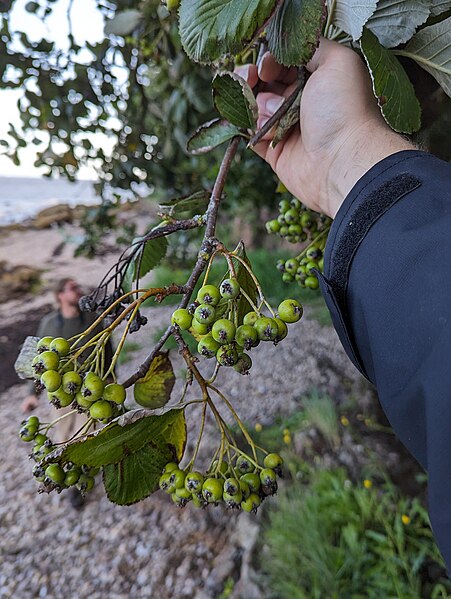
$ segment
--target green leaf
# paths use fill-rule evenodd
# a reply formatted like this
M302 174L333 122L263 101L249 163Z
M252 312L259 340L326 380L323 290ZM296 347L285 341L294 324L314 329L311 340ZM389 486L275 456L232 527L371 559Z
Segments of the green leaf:
M357 3L353 0L337 0L335 5L334 18L334 24L341 29L350 34L354 41L358 40L362 36L363 28L376 9L377 4L377 0L361 0Z
M143 16L139 10L133 9L129 9L116 13L114 17L106 22L104 30L105 35L113 35L124 36L129 34L137 27Z
M163 407L168 401L175 383L175 377L172 365L167 353L158 353L153 360L145 376L137 381L134 386L134 398L137 403L145 408L152 409Z
M408 41L416 31L417 27L424 23L429 18L431 7L431 0L379 0L377 6L376 10L366 24L367 29L371 30L377 37L379 41L384 47L389 48L395 47Z
M148 241L136 252L136 256L131 262L125 274L122 284L124 291L131 291L132 282L138 278L142 278L146 274L156 267L166 255L168 248L168 242L166 237L159 237ZM133 240L134 245L142 239L138 237ZM154 227L152 231L158 228ZM131 249L133 252L133 245ZM139 277L138 275L139 268Z
M451 9L451 0L432 0L431 15L433 16L437 16L445 12L450 9Z
M257 295L257 287L247 268L239 261L236 271L236 277L241 287L255 304ZM241 325L245 314L253 310L253 308L244 296L240 295L238 300L237 315L238 324ZM238 247L238 254L250 268L252 266L245 252L244 244L240 243Z
M52 452L46 456L45 462L52 462L56 461L61 464L69 462L79 465L86 465L92 467L99 467L120 462L126 457L138 451L150 440L160 448L169 448L173 458L178 460L182 458L186 440L186 425L183 411L174 409L160 415L149 414L147 410L135 410L128 413L99 430L79 440L70 443Z
M200 126L192 136L188 139L187 146L187 151L195 155L206 153L212 150L223 143L235 137L243 134L236 126L223 119L215 119Z
M416 61L420 66L431 74L441 86L447 95L451 97L451 16L443 21L425 28L418 32L410 41L403 51L397 52L401 55L406 56Z
M233 73L217 74L212 83L214 103L219 113L232 124L238 127L246 129L255 129L258 115L258 107L254 96L252 90L245 80Z
M189 211L192 213L198 211L204 211L208 204L211 193L205 190L202 190L180 198L173 198L167 202L163 202L159 204L160 211L170 216L177 217Z
M369 69L373 84L373 90L385 119L396 132L411 133L418 130L421 124L421 109L413 87L404 69L393 53L381 45L373 33L365 28L360 44Z
M203 63L210 63L227 53L237 54L252 40L259 29L271 15L276 5L276 0L182 0L179 11L179 28L182 44L187 54L192 60Z
M288 66L304 65L311 59L318 45L322 24L325 18L325 0L285 0L279 7L269 24L267 30L268 47L278 63Z
M130 505L147 497L157 490L160 476L165 465L174 458L169 451L161 449L150 441L143 448L131 455L126 457L118 463L105 466L103 470L103 482L107 497L112 502L118 505Z

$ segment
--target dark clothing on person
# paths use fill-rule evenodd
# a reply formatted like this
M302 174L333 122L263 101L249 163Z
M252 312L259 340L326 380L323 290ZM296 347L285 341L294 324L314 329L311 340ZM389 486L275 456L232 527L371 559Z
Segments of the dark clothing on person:
M451 571L451 233L451 165L427 153L413 150L399 152L378 163L360 179L345 199L332 225L325 252L324 276L319 274L320 285L339 337L350 359L365 377L375 385L382 405L395 433L429 474L429 510L434 533L449 570Z

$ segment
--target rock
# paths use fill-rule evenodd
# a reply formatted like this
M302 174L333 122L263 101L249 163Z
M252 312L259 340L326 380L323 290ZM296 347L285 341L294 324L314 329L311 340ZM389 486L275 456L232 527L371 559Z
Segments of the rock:
M63 223L73 223L74 213L73 208L66 204L61 204L41 210L32 221L32 226L37 229L43 229L51 227L53 225Z
M20 296L25 293L28 293L35 285L39 283L40 279L41 270L30 266L25 265L9 266L5 260L0 263L0 303L2 303Z

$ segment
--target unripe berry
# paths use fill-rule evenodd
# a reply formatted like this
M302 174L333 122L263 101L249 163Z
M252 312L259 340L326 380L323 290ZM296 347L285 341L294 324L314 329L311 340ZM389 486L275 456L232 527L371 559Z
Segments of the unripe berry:
M223 489L223 480L214 478L207 478L204 482L202 488L202 494L204 499L209 503L214 503L222 499Z
M316 277L312 276L309 276L305 279L304 284L307 288L309 288L314 290L318 289L319 285L319 283Z
M258 339L258 334L256 330L253 326L247 324L243 324L237 328L235 335L235 339L238 345L245 348L246 350L250 350L254 346Z
M261 486L261 481L259 476L257 473L249 472L240 477L240 481L241 480L247 483L250 489L251 493L257 493L259 490Z
M238 494L241 490L239 482L239 480L235 478L227 478L224 483L224 492L231 496Z
M269 234L273 234L279 232L280 228L280 223L275 218L274 220L267 221L265 225L266 229Z
M257 510L261 503L261 499L260 498L257 494L253 493L251 493L247 498L241 502L241 508L246 512L251 513L249 512L257 513Z
M286 283L290 283L294 281L294 277L290 273L284 272L282 276L282 281Z
M56 353L51 351L44 351L33 359L32 364L33 368L37 374L41 374L48 370L57 370L59 363L59 359Z
M278 328L277 324L273 318L265 317L259 317L254 326L256 330L260 340L265 341L273 341L277 338L278 332Z
M77 483L76 484L76 488L83 494L90 491L94 487L95 483L95 478L87 474L81 474Z
M190 492L194 494L201 491L204 480L203 475L199 472L194 471L188 473L185 478L185 488Z
M299 218L299 214L298 213L295 209L291 208L284 213L286 223L290 225L295 223L298 222Z
M236 461L236 463L235 467L238 471L241 474L245 474L252 471L254 467L253 465L246 456L239 456Z
M180 0L166 0L167 9L170 11L176 10L179 6L180 2Z
M81 474L79 469L77 468L72 468L66 472L64 482L66 486L71 486L77 483L79 480Z
M119 405L125 401L126 395L126 391L123 385L116 383L111 383L106 385L103 391L103 399L109 402L112 402Z
M216 358L219 364L225 367L232 367L237 363L238 359L238 354L236 348L232 345L224 345L220 346L216 354Z
M57 408L61 408L69 406L72 402L74 398L73 395L67 393L60 387L55 391L48 394L48 398L51 403Z
M102 379L98 375L91 371L90 371L85 374L83 383L81 391L84 397L92 402L98 399L102 396L104 389L104 383Z
M228 463L225 461L221 461L219 468L218 467L218 460L215 460L212 465L211 470L212 471L216 471L217 467L220 473L224 475L228 474L229 467Z
M47 390L50 393L54 392L60 388L62 379L61 375L55 370L46 370L41 376L41 382Z
M64 357L69 353L70 349L70 344L64 337L59 337L52 340L50 344L50 350L56 352L60 357Z
M188 330L194 335L198 335L202 336L207 334L209 331L209 325L207 325L200 323L194 318L192 319L191 328Z
M278 328L278 333L276 338L274 341L278 343L286 337L288 333L288 328L285 322L278 318L273 319L276 321Z
M91 401L90 397L85 397L80 391L75 394L75 400L77 404L79 407L85 409L83 410L90 409L90 407L98 400Z
M216 286L212 285L205 285L199 289L197 296L197 301L201 304L206 304L210 305L214 307L220 302L221 296L219 290Z
M252 366L252 360L248 354L244 353L238 353L238 359L236 363L233 367L236 371L243 375L248 374Z
M228 299L234 299L239 296L240 291L240 287L239 283L236 278L227 278L229 279L224 279L221 283L219 288L220 294L223 298Z
M170 477L169 479L170 485L174 487L174 489L180 489L184 487L186 475L184 471L178 468L173 470L169 473Z
M112 405L108 402L104 400L98 400L91 405L89 409L91 417L97 420L102 420L110 418L113 414L113 410Z
M199 323L203 324L208 325L212 324L215 320L216 313L214 307L210 306L207 304L200 304L196 309L194 313L194 317Z
M36 434L36 430L34 429L30 429L26 427L22 427L19 432L19 437L22 441L29 442L33 440L35 438Z
M50 349L50 345L54 338L50 336L46 336L46 337L41 338L37 344L37 348L39 354Z
M65 473L63 469L57 463L53 463L48 465L45 470L45 476L54 482L58 484L63 482L65 478Z
M290 209L291 207L290 203L288 200L284 199L280 201L278 205L280 213L284 213Z
M283 460L279 454L274 453L270 453L265 456L263 464L264 464L265 468L274 469L279 468L283 465Z
M286 272L293 275L295 274L299 266L299 262L296 259L293 258L289 259L285 262L285 272Z
M26 419L25 424L27 428L32 429L36 431L38 430L40 423L39 419L38 417L33 415L34 416L30 416Z
M62 380L62 390L69 394L73 395L79 391L83 382L81 377L77 372L71 371L64 374Z
M181 328L179 329L185 330L189 329L191 326L193 318L191 314L189 313L187 309L178 309L173 312L171 319L172 324L175 324Z
M208 334L199 341L198 345L197 350L199 354L206 358L213 358L216 354L221 345L214 340L211 334Z
M175 462L168 462L164 467L162 473L168 473L178 469L178 464Z
M217 342L222 345L230 343L234 338L236 330L234 323L227 319L223 318L218 320L213 324L211 333L213 338Z
M240 488L237 492L237 493L233 494L233 495L224 491L223 494L222 498L225 503L227 508L230 509L239 509L242 499L242 493Z
M263 492L267 495L274 495L277 491L277 484L276 475L274 471L269 468L264 468L260 473L260 478Z
M291 299L286 299L279 304L278 309L279 318L284 322L289 323L294 323L300 320L301 316L302 318L303 310L302 306L297 300Z
M253 326L257 320L258 320L259 316L255 311L250 311L244 316L243 321L243 325L246 325Z

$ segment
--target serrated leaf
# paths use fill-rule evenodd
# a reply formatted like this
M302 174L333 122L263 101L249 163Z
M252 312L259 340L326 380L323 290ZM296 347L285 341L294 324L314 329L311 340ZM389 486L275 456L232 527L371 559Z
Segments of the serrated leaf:
M211 194L207 191L203 190L180 198L173 198L167 202L163 202L159 204L160 211L173 217L177 217L189 211L192 213L201 211L203 212L207 207Z
M142 277L156 267L166 255L168 248L168 242L166 237L159 237L148 241L137 251L135 257L130 263L126 271L124 278L122 282L122 286L125 292L131 290L133 281ZM139 237L133 240L134 244L140 241Z
M276 5L276 0L181 0L179 12L179 28L182 44L187 54L192 60L203 63L212 63L226 53L236 54L244 48L253 38L259 29L270 16Z
M118 463L105 466L103 470L103 481L106 494L109 500L118 505L131 505L147 497L157 490L160 476L165 465L174 459L169 450L161 450L155 443L150 442L132 455L126 457Z
M154 358L145 376L137 381L134 386L134 398L137 403L142 406L149 409L156 409L164 406L169 401L175 382L175 377L171 361L166 353L159 353Z
M399 54L413 59L424 69L434 77L444 90L447 95L451 97L451 16L445 20L425 28L418 32L407 45L403 51L398 51Z
M257 297L257 287L247 268L239 261L236 271L236 277L241 287L255 304ZM237 315L238 325L242 324L245 314L254 309L243 295L238 298ZM237 247L239 257L244 260L247 266L252 267L245 251L244 245L242 243Z
M171 452L180 459L183 454L186 440L186 428L183 410L174 409L160 415L149 414L148 410L135 410L116 420L99 430L79 440L70 443L52 452L46 456L45 462L56 462L63 464L70 462L79 465L86 465L92 467L99 467L120 462L127 456L139 450L150 440L159 447L169 447Z
M353 0L336 0L333 21L335 25L350 35L354 41L358 40L362 36L363 28L376 9L377 4L377 0L359 0L358 3Z
M134 30L141 20L143 15L139 10L133 9L129 9L116 13L114 17L106 22L104 30L105 35L115 35L122 36L130 34Z
M377 37L379 41L384 47L389 48L395 47L408 41L413 35L418 27L426 21L430 15L431 5L430 0L379 0L377 6L376 10L366 24L366 28L372 31Z
M218 146L234 137L244 135L237 127L226 120L222 119L216 119L200 126L191 137L187 140L187 151L195 155L202 154L209 152Z
M300 120L300 106L303 90L300 90L297 96L292 105L284 116L282 117L277 125L273 138L271 142L271 147L275 147L287 134L292 128L294 126L298 124Z
M378 41L376 36L370 31L365 29L360 42L361 48L368 66L372 80L374 93L377 98L382 114L387 122L395 131L405 133L412 133L418 130L421 124L421 109L413 87L404 69L392 51L383 47Z
M267 29L268 47L278 63L288 66L298 66L306 64L312 57L318 45L321 29L325 16L325 0L285 0L279 7L269 23Z
M450 9L451 9L451 0L432 0L431 15L433 16L437 16L445 12Z
M258 116L258 109L256 101L251 88L244 79L233 73L226 73L216 75L212 83L214 104L221 115L223 117L235 126L245 129L255 129Z

